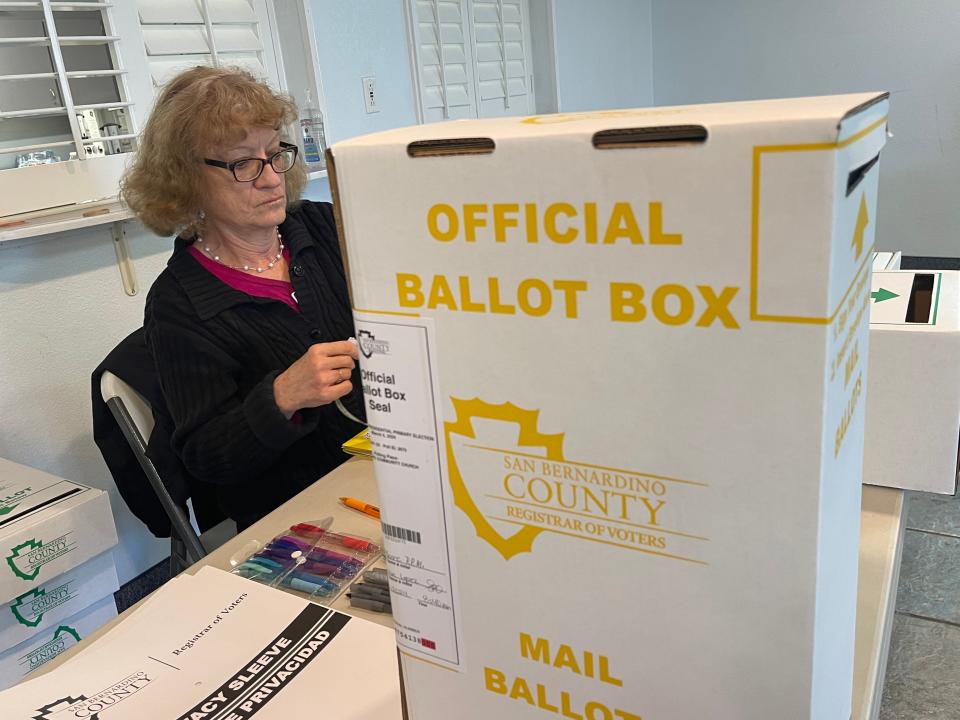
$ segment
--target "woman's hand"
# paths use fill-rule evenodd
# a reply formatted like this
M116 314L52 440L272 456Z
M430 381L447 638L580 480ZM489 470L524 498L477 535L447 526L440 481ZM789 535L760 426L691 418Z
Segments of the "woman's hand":
M277 406L289 420L298 409L316 407L330 403L350 392L353 387L350 378L358 357L358 350L355 343L348 341L313 344L306 353L274 380L274 395Z

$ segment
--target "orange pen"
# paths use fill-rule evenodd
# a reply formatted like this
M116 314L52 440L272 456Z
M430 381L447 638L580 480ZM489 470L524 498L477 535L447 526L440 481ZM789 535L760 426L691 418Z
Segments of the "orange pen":
M380 518L380 511L378 507L364 502L360 500L348 497L340 497L339 500L345 505L350 508L364 513L379 520Z

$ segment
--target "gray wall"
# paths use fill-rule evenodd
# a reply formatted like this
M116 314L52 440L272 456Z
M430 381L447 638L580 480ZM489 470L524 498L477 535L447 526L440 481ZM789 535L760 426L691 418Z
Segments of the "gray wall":
M917 3L900 0L810 0L800 3L783 0L661 0L653 5L654 89L656 105L664 105L875 90L891 91L890 128L893 134L883 154L877 240L879 249L902 249L910 254L960 256L960 66L960 5L954 0L926 0Z
M328 113L327 137L331 143L358 135L415 124L417 120L402 0L312 0L311 6L314 19L319 58ZM367 114L364 108L361 77L376 76L380 112Z
M126 508L92 439L90 374L117 342L142 324L143 302L146 290L164 266L171 242L151 235L130 222L130 246L141 287L140 295L129 297L124 294L108 225L55 235L25 243L14 241L0 244L0 414L0 457L109 491L121 544L114 554L121 583L136 575L169 554L169 541L155 540Z
M604 0L597 2L582 0L554 0L558 86L557 90L558 108L561 112L646 106L654 104L654 91L651 0Z

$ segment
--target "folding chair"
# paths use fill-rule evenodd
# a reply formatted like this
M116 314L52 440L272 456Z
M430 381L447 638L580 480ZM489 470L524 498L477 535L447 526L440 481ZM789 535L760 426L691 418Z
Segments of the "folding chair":
M147 444L145 438L149 438L154 426L154 419L150 405L144 398L120 378L106 370L101 376L100 388L103 399L111 411L170 521L171 527L171 548L170 567L171 577L203 558L207 553L236 533L235 524L230 520L222 522L199 537L192 524L186 511L174 501L164 484L151 460L146 456Z

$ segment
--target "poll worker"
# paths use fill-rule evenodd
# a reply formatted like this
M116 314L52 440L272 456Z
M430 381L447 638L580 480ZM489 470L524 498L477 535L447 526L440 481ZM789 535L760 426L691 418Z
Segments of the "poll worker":
M285 129L298 119L294 103L238 68L194 67L166 83L145 126L134 161L121 182L122 196L140 220L160 236L177 236L171 258L147 294L144 328L173 427L171 445L189 472L200 481L216 484L219 507L243 529L345 461L340 445L363 428L347 417L364 418L348 289L331 205L299 200L307 175L296 146L285 140Z

